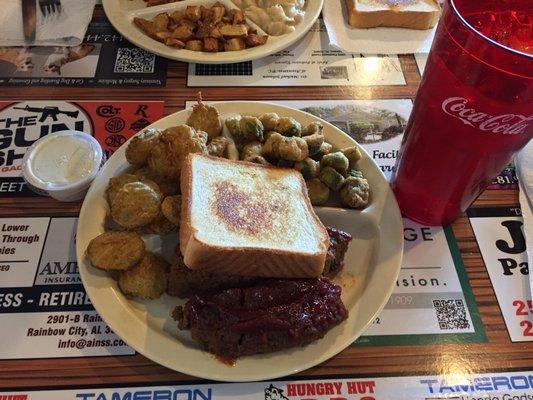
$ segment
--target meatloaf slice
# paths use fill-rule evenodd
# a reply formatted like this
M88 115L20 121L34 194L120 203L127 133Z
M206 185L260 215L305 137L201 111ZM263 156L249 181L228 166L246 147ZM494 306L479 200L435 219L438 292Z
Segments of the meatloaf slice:
M177 245L175 252L174 258L168 278L167 294L181 298L188 298L193 295L211 294L221 290L232 288L242 288L250 286L265 280L265 278L244 277L223 275L199 270L191 270L184 264L183 258ZM352 239L351 235L338 229L328 227L329 240L330 244L325 263L323 276L333 277L344 267L344 257L348 247L349 243Z
M182 255L177 246L173 262L168 277L167 293L172 296L183 298L187 298L195 294L205 294L214 293L221 290L232 288L249 286L258 282L261 278L233 276L224 275L198 270L191 270L184 264Z
M227 289L212 295L194 296L183 306L177 306L173 313L174 319L178 321L178 328L182 330L190 330L192 338L199 343L204 349L222 357L235 358L239 356L271 352L295 346L303 346L323 337L329 330L347 318L348 313L341 299L341 288L325 278L292 280L268 279L252 287Z
M330 227L327 227L330 245L327 253L323 275L331 278L337 275L344 267L344 260L345 254L352 239L352 236L348 233L341 230Z

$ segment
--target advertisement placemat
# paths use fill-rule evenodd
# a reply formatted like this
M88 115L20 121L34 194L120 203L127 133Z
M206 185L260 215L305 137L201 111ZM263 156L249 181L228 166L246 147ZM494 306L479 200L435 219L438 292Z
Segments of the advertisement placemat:
M69 217L40 217L22 218L0 218L0 335L2 342L0 349L0 359L48 358L63 357L80 357L129 354L134 354L134 350L129 347L113 333L93 308L79 277L75 246L75 238L77 218Z
M356 344L386 345L397 344L416 344L454 342L482 342L487 340L477 306L462 262L454 235L451 227L435 227L423 226L404 217L404 255L401 269L394 291L384 309Z
M6 47L0 48L0 86L13 86L26 87L31 86L102 87L117 87L164 86L166 82L167 60L134 46L125 39L106 21L94 21L89 26L83 43L73 47L51 47L47 46L19 47Z
M37 140L47 134L67 129L73 129L91 134L98 140L108 157L131 136L163 116L164 101L60 101L35 100L19 102L0 101L0 197L24 197L37 196L27 188L22 177L22 159L27 149Z
M25 390L0 392L0 398L8 400L101 400L129 399L178 400L326 400L492 400L527 400L533 397L533 371L518 371L498 373L434 375L430 376L404 376L326 379L270 381L247 383L168 384L144 386L121 386L109 387L44 390Z
M526 241L523 231L523 222L520 207L478 208L470 208L467 213L499 304L510 338L512 342L533 341L533 305L529 280L529 270L527 254Z
M208 64L189 64L188 79L188 87L217 86L366 86L389 85L406 85L405 80L399 60L396 55L366 55L353 53L345 53L330 45L326 30L320 19L304 38L285 50L259 60L234 64L216 65Z

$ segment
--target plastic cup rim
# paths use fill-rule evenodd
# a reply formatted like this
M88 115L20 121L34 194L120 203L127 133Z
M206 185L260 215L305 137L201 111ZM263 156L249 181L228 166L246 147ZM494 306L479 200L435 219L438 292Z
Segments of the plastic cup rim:
M482 38L482 40L486 41L495 46L509 52L513 53L513 54L525 57L529 59L533 59L533 54L525 53L504 45L484 35L473 27L462 15L457 8L456 3L455 5L455 0L447 0L453 12L460 22L464 25L471 31L475 34Z

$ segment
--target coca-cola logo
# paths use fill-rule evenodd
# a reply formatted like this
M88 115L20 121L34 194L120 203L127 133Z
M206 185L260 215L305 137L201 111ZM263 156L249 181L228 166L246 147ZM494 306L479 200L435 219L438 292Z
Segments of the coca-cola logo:
M442 106L442 110L447 114L462 121L465 124L477 128L482 131L505 134L522 134L533 120L533 115L527 116L516 114L506 114L494 116L468 107L468 100L461 97L452 97L443 101Z

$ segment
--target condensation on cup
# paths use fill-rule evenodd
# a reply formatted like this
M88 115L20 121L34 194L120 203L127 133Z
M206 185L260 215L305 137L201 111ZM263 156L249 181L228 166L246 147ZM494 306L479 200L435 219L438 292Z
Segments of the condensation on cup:
M423 224L441 225L450 223L466 210L491 181L508 163L516 152L526 145L533 135L533 9L531 0L447 0L406 130L391 183L403 215Z

